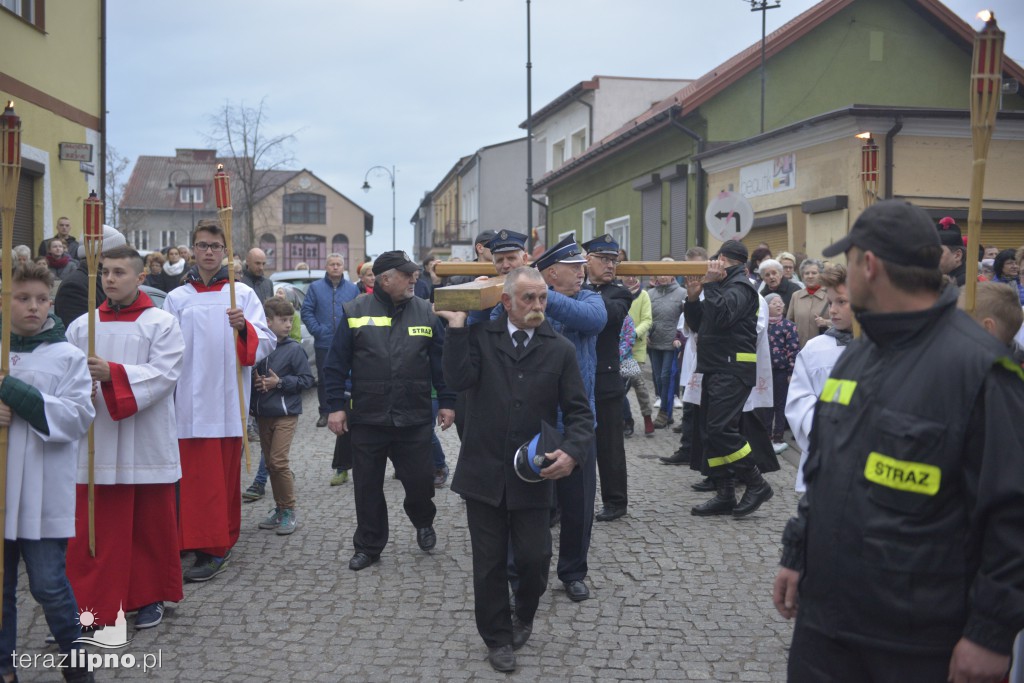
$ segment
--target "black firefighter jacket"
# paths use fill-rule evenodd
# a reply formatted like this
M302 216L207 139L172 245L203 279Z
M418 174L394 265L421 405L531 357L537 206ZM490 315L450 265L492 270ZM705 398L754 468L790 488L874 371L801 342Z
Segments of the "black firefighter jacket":
M364 294L344 304L344 316L335 332L324 368L326 399L330 412L346 410L349 424L404 427L432 424L431 385L436 389L440 409L454 408L454 393L445 387L441 364L445 330L428 301L415 297L395 305L388 294L378 288L371 294ZM351 400L345 401L345 381L351 372Z
M684 311L687 326L698 334L697 360L696 373L723 373L737 376L748 386L753 387L756 382L756 364L757 320L759 309L759 296L746 277L743 264L726 268L726 276L722 281L706 283L703 288L704 299L695 301L685 300Z
M783 566L801 571L799 617L804 625L833 637L888 651L948 655L962 636L990 650L1007 654L1024 621L1024 383L1007 350L956 307L957 288L948 286L935 306L919 313L859 314L864 334L850 344L835 366L816 405L805 472L808 490L784 534Z
M448 328L444 348L443 363L446 382L454 390L467 392L467 416L457 468L451 484L452 491L497 508L504 497L508 510L550 507L554 490L552 482L527 483L520 479L513 469L513 453L540 432L542 420L557 426L559 408L563 414L564 438L561 448L581 465L592 455L594 419L580 373L573 344L555 332L546 320L538 327L520 359L508 331L507 313L496 319L463 328Z

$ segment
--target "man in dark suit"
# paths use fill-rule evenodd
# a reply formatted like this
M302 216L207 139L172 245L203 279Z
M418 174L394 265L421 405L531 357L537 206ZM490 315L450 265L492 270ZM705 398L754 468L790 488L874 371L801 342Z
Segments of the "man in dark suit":
M587 252L587 288L600 293L607 309L607 323L596 339L597 365L595 377L595 390L597 461L600 478L600 489L603 507L596 515L596 521L612 521L625 515L627 507L627 470L624 446L623 398L626 393L626 386L620 374L619 342L622 326L632 303L632 294L614 277L619 255L619 244L609 235L602 235L581 245Z
M449 322L442 358L447 387L468 393L468 412L460 457L451 488L465 498L473 554L475 611L478 630L489 650L488 658L495 671L515 670L514 650L524 645L529 638L540 597L545 592L552 551L548 517L554 489L552 481L568 476L589 457L593 444L593 417L572 344L553 330L544 317L548 288L537 270L521 267L508 274L501 299L505 311L498 318L468 327L464 312L437 312ZM543 421L555 426L561 411L564 435L561 447L545 454L553 462L541 471L542 482L528 483L518 476L512 463L514 452L540 432ZM510 540L518 576L514 614L509 602L507 564Z

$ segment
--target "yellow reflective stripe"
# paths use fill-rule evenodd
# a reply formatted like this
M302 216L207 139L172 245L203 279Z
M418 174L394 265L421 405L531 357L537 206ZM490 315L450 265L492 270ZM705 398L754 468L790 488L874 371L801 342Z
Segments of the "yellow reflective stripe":
M757 358L755 353L736 353L736 360L740 362L756 362Z
M751 447L748 442L739 450L731 454L719 457L708 459L708 465L711 467L723 466L741 459L748 455L751 451Z
M836 402L842 405L846 406L850 404L852 397L857 386L857 382L853 380L848 380L829 378L826 382L819 398L823 402L829 403Z
M871 452L867 460L864 473L867 480L879 485L898 490L932 496L936 495L940 489L941 477L941 471L939 467L922 463L898 460L876 452Z
M429 326L410 326L408 329L408 334L411 336L419 336L432 337L432 328Z
M997 360L995 364L1015 374L1020 379L1024 380L1024 369L1023 369L1009 357L1002 357Z
M392 318L385 316L363 316L361 317L348 318L348 324L350 329L353 329L365 326L383 326L390 327L392 324Z

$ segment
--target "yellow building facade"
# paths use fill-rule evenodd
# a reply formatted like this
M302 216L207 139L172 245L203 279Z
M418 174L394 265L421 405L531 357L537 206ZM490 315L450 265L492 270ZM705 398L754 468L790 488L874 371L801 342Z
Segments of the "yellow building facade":
M53 234L57 218L64 216L71 218L73 236L81 238L82 202L94 188L102 196L104 105L104 0L76 0L72 2L41 2L37 0L17 0L0 7L0 97L15 104L15 110L22 121L22 171L13 244L28 244L34 251L40 240ZM64 160L60 150L65 145Z
M760 241L768 244L774 255L786 250L819 259L824 248L846 234L868 203L887 198L905 199L925 209L935 220L952 215L966 235L973 156L968 112L964 110L927 110L854 107L814 118L774 132L720 147L698 157L708 176L709 201L725 190L744 195L754 212L753 228L742 241L752 250ZM981 243L1010 249L1024 245L1024 197L1016 169L1024 152L1024 113L1004 111L997 122L988 160ZM856 135L869 134L877 149L875 165L863 157L865 140ZM712 254L721 243L709 234L706 244ZM874 167L876 174L874 184L868 174Z

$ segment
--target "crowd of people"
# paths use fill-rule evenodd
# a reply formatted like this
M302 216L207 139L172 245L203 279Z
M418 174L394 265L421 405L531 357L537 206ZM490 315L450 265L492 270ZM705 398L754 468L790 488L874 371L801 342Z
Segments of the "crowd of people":
M434 427L457 427L461 445L450 489L464 498L471 540L476 625L495 671L515 671L515 651L527 645L555 555L551 529L559 525L556 573L570 601L587 600L591 525L621 519L630 509L625 441L638 431L628 391L635 391L645 438L673 427L680 445L660 461L700 472L692 487L714 495L691 510L694 516L748 517L774 497L764 474L779 470L778 456L793 443L801 455L795 486L805 496L786 530L774 601L784 617L798 616L790 659L790 680L867 680L881 670L915 680L913 671L948 672L951 680L997 680L1024 615L1019 529L1024 513L1024 429L1012 418L1024 407L1020 251L983 248L976 302L956 305L966 277L964 238L951 218L934 225L921 210L902 202L882 202L868 209L825 256L846 255L847 265L727 241L713 254L694 246L686 260L702 263L703 276L616 277L627 252L608 234L579 245L570 234L531 262L524 235L510 230L484 231L473 248L503 279L495 308L467 313L434 309L435 288L472 281L468 276L445 280L399 251L386 252L346 277L342 254L327 255L325 274L299 299L274 295L262 250L249 251L230 302L223 230L216 221L199 221L186 246L142 256L115 230L104 229L94 352L88 359L87 272L67 251L84 255L65 218L39 248L45 265L19 246L13 280L12 351L20 361L0 383L0 424L10 426L13 460L8 475L3 628L0 632L0 675L11 681L15 626L14 596L20 559L61 653L81 646L77 605L94 606L96 627L135 611L135 629L155 628L186 582L206 582L227 570L240 530L242 501L261 500L270 484L274 506L258 528L287 536L300 526L289 450L299 429L303 392L317 385L317 425L336 434L330 486L353 482L356 516L349 570L362 572L378 562L390 539L384 484L386 462L392 461L418 548L429 553L437 546L435 490L448 484L449 468ZM243 439L261 444L257 476L245 491L240 478ZM316 378L294 336L301 321L314 337ZM90 474L86 433L91 423L102 444ZM145 284L168 293L162 310L139 288ZM96 483L94 531L89 525L88 478ZM67 680L92 680L91 672L69 667ZM927 587L920 595L903 593L904 584ZM181 574L184 552L193 564Z

